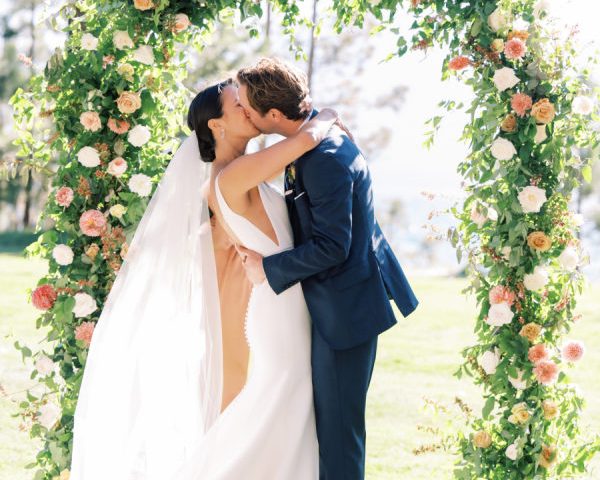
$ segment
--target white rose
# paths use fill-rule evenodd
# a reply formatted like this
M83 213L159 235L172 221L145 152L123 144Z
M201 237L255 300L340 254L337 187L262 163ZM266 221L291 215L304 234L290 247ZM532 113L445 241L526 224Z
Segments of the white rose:
M494 351L487 351L480 357L479 364L488 375L493 374L496 372L497 367L500 362L500 358L499 349L495 347Z
M542 142L547 139L546 126L547 125L536 125L536 134L534 138L534 141L538 144Z
M89 33L84 33L86 34L82 35L81 42L81 47L84 49L89 51L96 50L98 45L98 38Z
M500 302L502 303L495 304L490 307L486 321L489 325L498 327L511 322L513 318L514 314L511 309L508 303L504 302Z
M526 381L524 381L522 377L524 373L523 370L518 369L517 372L517 376L516 378L509 375L508 377L509 381L515 389L520 390L522 390L526 388Z
M517 459L518 453L517 447L514 443L510 445L507 448L505 453L507 457L513 461Z
M133 174L129 181L128 185L131 191L137 194L142 197L146 197L150 194L152 187L151 179L147 175L143 174Z
M97 150L89 146L85 146L80 150L77 155L78 157L78 161L84 166L92 168L100 165L100 158L99 154Z
M575 248L569 246L565 248L558 258L559 264L566 270L571 272L575 270L579 262L579 257L577 252Z
M133 59L141 63L148 65L153 65L154 61L154 55L152 47L148 45L144 45L139 47L134 51L133 55Z
M480 212L477 206L473 206L470 213L470 218L480 229L487 220L487 218L484 214Z
M535 186L527 186L520 191L518 195L518 199L524 213L534 213L539 212L541 208L547 200L545 190Z
M133 146L140 147L147 143L150 140L151 136L150 130L145 126L141 125L137 125L131 129L128 133L127 139Z
M498 137L492 144L490 149L493 157L499 160L508 160L512 159L517 152L515 147L512 142L504 138Z
M496 32L504 28L508 25L508 19L506 15L498 9L496 9L489 15L488 20L488 24L493 31Z
M508 67L503 67L503 68L496 70L493 77L493 81L498 90L501 91L514 87L520 80L516 75L513 69Z
M524 275L524 285L528 290L535 291L539 290L545 286L549 280L549 276L548 272L545 267L541 266L535 266L533 273Z
M123 50L127 48L133 48L134 44L127 31L116 30L113 34L113 43L115 47L120 50Z
M582 96L578 96L573 99L572 105L572 112L576 114L584 115L588 115L593 112L594 105L592 100L588 97Z
M73 311L75 317L80 318L85 317L89 315L94 312L97 308L97 304L93 297L88 294L84 292L79 292L74 295L75 301L75 305Z
M56 262L60 265L68 265L72 263L74 256L72 249L68 246L64 244L59 244L54 247L52 251L52 255Z
M123 175L127 169L127 162L121 157L116 157L108 164L107 173L116 177L119 177Z
M62 412L60 408L53 402L49 402L41 406L39 410L40 414L38 418L39 423L48 429L52 428L61 416Z
M42 377L46 376L53 372L56 366L54 362L50 358L43 354L41 354L37 359L35 364L35 368Z

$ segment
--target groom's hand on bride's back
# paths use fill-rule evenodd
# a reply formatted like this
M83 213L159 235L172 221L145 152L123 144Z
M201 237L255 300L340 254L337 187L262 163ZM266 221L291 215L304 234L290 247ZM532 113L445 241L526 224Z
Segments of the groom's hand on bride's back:
M263 266L263 256L254 251L238 245L237 250L239 255L241 256L243 265L246 271L247 276L251 283L255 285L261 284L265 281L266 277Z

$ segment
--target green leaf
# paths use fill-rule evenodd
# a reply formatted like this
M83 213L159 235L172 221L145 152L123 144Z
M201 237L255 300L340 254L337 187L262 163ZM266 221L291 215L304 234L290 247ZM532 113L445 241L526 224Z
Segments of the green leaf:
M587 183L591 183L592 179L592 168L590 165L586 165L582 168L581 173L583 178Z
M490 396L486 401L482 410L482 415L484 419L489 419L491 413L493 409L495 401L494 399L495 398Z

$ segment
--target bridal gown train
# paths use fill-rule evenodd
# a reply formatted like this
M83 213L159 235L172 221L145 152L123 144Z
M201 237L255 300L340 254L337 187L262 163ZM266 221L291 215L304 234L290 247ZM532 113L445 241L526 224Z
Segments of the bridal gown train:
M221 414L187 457L186 464L176 473L176 480L318 480L319 464L311 376L311 334L310 317L299 282L277 296L266 280L253 288L248 305L245 329L252 357L252 365L247 382L241 392ZM267 183L259 184L258 189L266 212L274 228L279 245L248 220L232 211L219 191L218 176L215 180L215 194L224 220L243 245L265 256L293 248L293 235L284 198L275 187Z

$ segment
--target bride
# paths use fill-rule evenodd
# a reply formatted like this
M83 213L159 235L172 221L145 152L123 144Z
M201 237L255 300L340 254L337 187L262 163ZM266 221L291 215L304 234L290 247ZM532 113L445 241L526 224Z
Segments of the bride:
M310 318L299 283L277 296L266 282L251 288L246 314L245 333L252 357L248 379L238 395L224 400L224 340L221 316L226 306L244 299L239 282L225 282L217 275L213 215L226 232L230 242L256 251L265 256L295 247L283 195L268 182L294 160L321 143L338 116L327 108L302 126L295 135L254 154L244 154L249 140L259 134L239 103L237 87L229 80L200 91L189 108L188 125L193 132L174 154L138 226L127 255L104 305L89 349L75 412L71 470L71 480L171 480L307 480L319 478L319 465L312 392Z

